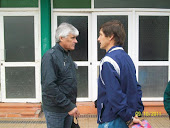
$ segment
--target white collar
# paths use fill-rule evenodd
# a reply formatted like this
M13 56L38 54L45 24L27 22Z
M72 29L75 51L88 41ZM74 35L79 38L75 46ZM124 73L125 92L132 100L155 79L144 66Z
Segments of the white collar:
M125 50L121 47L116 47L114 48L109 51L109 53L116 50Z

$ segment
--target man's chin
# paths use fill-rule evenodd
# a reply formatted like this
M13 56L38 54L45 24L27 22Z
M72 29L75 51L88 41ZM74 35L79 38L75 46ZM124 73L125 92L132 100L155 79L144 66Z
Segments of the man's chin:
M100 45L100 49L103 49L102 45L101 47Z
M75 48L70 48L72 49L68 49L71 51L75 50Z

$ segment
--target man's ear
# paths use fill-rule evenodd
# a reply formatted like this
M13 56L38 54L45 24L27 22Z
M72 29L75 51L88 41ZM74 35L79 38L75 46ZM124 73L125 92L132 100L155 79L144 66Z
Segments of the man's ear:
M63 37L60 36L59 39L61 42L63 39Z
M114 38L114 34L110 36L110 40L113 40Z

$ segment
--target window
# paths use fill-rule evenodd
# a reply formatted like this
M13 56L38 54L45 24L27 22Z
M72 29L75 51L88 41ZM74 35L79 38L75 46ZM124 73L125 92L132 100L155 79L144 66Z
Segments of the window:
M90 39L91 36L89 36L91 28L90 27L89 20L90 22L90 15L88 14L78 14L74 13L73 15L71 14L59 13L61 14L55 13L54 14L54 25L57 26L53 28L55 28L63 22L66 22L71 24L76 27L79 31L79 35L77 38L78 42L75 47L75 50L70 52L73 60L78 66L77 72L78 92L78 99L79 101L90 100L91 96L90 95L89 90L91 90L89 85L91 77L91 56L90 57L91 53L90 48L91 48ZM53 36L53 45L52 43L53 47L55 44L54 37L56 36ZM53 35L55 35L55 30L52 31L54 31Z
M164 12L157 10L153 10L152 9L153 13L146 9L145 11L138 9L129 9L127 12L127 9L109 9L101 11L99 10L95 11L95 9L87 14L85 9L83 13L65 10L67 11L60 13L56 12L59 10L54 10L54 27L51 28L56 28L59 23L63 22L67 22L73 24L80 31L80 35L78 38L79 42L76 47L76 50L72 52L72 57L74 61L78 64L79 68L77 72L78 84L78 101L83 101L96 100L97 96L97 82L99 66L100 60L105 56L105 51L100 49L97 40L100 26L104 23L111 20L120 20L124 25L125 30L126 34L125 44L123 48L130 56L135 64L136 70L137 79L139 83L142 87L144 101L163 101L163 94L167 83L170 78L169 75L170 56L169 49L169 31L170 29L169 22L170 11ZM53 43L54 46L54 40Z
M169 79L169 62L170 64L169 53L169 15L165 14L151 13L153 14L147 13L137 13L138 25L138 30L139 34L138 41L139 39L138 46L139 44L138 55L137 63L138 65L138 73L139 83L141 84L143 93L144 100L163 100L163 94Z
M5 62L31 62L35 61L34 38L34 16L4 16L4 47L6 55Z
M100 13L97 17L97 34L99 34L99 29L101 25L108 21L114 20L118 20L124 25L126 36L124 48L124 49L128 54L128 16L126 15L121 15L123 16L112 14L114 15L106 15L108 14L104 15L100 15ZM105 51L105 50L100 49L99 43L97 44L98 52L98 61L100 61L104 56L106 52ZM96 36L99 37L99 36L100 35Z
M142 85L143 97L163 97L165 89L167 84L168 78L168 66L139 66L139 83Z
M35 68L33 67L6 67L5 70L5 75L6 91L6 97L7 99L26 98L36 98L35 81Z
M1 62L1 84L2 98L2 102L39 102L41 101L40 78L40 63L41 55L38 38L39 35L38 30L39 26L38 25L38 21L39 21L37 12L32 12L28 11L30 12L1 12L0 15L0 30L1 36L0 40Z
M169 16L139 16L139 61L168 61L169 37Z

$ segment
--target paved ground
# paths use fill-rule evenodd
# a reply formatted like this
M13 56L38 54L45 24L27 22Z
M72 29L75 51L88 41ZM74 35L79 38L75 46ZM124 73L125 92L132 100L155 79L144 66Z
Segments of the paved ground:
M10 118L6 119L4 118L0 118L0 128L46 128L46 125L44 115L42 114L40 118L36 119L18 119L14 118L16 119ZM170 121L168 117L169 116L162 116L160 117L143 117L140 119L147 119L153 128L170 128ZM97 126L96 119L96 115L91 115L89 116L85 115L78 118L79 122L81 128L97 128L98 124Z

